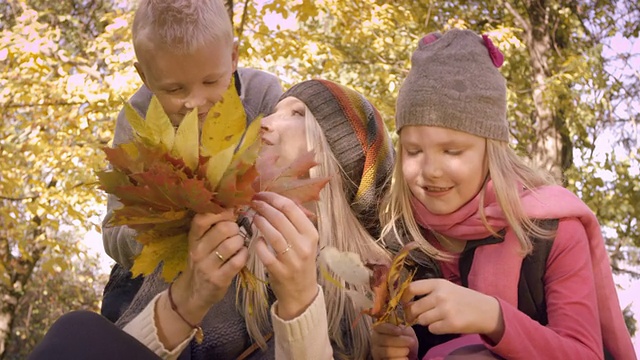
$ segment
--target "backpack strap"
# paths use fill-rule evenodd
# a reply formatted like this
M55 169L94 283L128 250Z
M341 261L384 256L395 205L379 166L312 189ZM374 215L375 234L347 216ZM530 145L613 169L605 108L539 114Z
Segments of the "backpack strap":
M553 244L553 239L541 239L533 236L530 238L533 247L533 251L523 259L518 286L518 309L543 325L547 324L546 306L544 288L544 276L546 268L546 263ZM488 238L477 241L467 242L467 246L464 251L460 254L459 267L462 286L468 287L468 277L475 253L476 248L483 245L494 244L502 241L506 231L502 230L499 234L501 238L492 236ZM558 219L551 219L549 220L533 220L536 224L546 230L555 230L558 226Z
M543 239L536 237L530 237L533 247L533 251L523 259L518 286L518 309L533 319L543 325L547 325L548 321L546 307L544 284L544 278L547 260L553 245L553 239ZM550 220L539 220L535 221L537 225L546 230L556 230L559 222L557 218Z
M547 309L545 298L544 285L544 277L546 269L546 265L553 243L553 239L543 239L532 237L533 252L523 259L518 287L518 309L545 326L548 324ZM559 223L558 219L550 220L536 220L537 225L547 230L556 230ZM604 360L614 360L610 352L603 344Z

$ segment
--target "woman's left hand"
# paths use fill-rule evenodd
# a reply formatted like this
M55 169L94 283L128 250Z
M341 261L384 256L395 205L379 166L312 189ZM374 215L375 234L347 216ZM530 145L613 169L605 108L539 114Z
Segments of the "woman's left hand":
M496 343L501 339L504 332L504 323L500 306L497 299L479 292L453 283L444 279L426 279L412 282L404 293L402 301L405 302L404 309L408 322L415 321L428 328L433 334L445 334L449 333L464 334L470 334L475 333L485 335ZM412 300L417 296L424 296L416 300Z
M263 192L256 195L252 203L252 207L256 212L254 219L254 224L263 236L255 245L258 256L269 272L269 283L278 301L276 312L281 319L290 320L302 314L317 296L318 289L317 282L317 267L316 260L319 237L318 232L313 223L295 203L289 199L278 194L267 192Z

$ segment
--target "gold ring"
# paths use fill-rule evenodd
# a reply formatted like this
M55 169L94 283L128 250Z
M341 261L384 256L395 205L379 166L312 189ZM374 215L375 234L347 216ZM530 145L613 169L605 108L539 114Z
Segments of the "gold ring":
M292 247L293 246L289 243L287 243L287 247L283 251L279 253L279 255L283 255L289 251Z
M224 263L225 262L225 258L216 250L215 252L214 250L215 255Z

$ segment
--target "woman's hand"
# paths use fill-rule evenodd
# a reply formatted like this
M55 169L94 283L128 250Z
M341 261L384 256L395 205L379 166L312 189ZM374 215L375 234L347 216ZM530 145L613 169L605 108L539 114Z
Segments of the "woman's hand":
M244 244L244 238L240 234L233 213L229 211L221 214L198 214L193 218L188 236L189 246L189 255L187 268L176 280L173 285L173 291L174 301L182 315L194 323L199 323L212 305L220 301L225 295L234 278L246 264L248 257L248 251Z
M212 306L224 297L233 279L246 264L248 257L248 251L244 245L244 239L240 234L233 213L229 211L221 214L198 214L193 218L188 236L188 243L189 253L186 270L172 283L172 297L176 307L176 312L172 308L168 293L165 291L158 300L155 310L155 323L158 328L158 335L165 348L170 350L181 344L193 329L182 318L186 319L191 324L199 324Z
M262 192L255 196L252 206L255 210L254 224L263 236L255 244L257 254L269 272L269 283L278 301L276 312L283 320L289 320L301 315L317 296L317 270L316 259L319 236L317 230L312 222L294 202L287 198L277 194L268 192Z
M504 324L499 303L495 298L455 284L443 279L426 279L413 282L404 293L402 301L405 302L404 309L407 320L411 322L415 321L425 326L434 334L444 334L448 333L467 334L475 333L485 335L496 343L501 339L504 332ZM415 296L425 296L417 300L411 301Z
M418 353L418 341L414 330L409 326L404 327L398 326L388 323L385 323L374 326L372 331L371 342L373 359L378 360L398 360L405 359L410 360L417 359Z

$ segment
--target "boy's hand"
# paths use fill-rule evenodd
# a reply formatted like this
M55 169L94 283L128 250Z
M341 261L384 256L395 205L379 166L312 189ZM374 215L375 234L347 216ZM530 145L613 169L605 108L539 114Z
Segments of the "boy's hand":
M248 257L248 251L244 244L244 239L239 233L239 226L234 222L235 218L231 211L220 214L198 214L193 218L188 236L189 246L189 254L187 268L176 280L173 286L173 292L174 300L182 315L194 323L199 323L212 305L220 301L224 296L234 278L246 264Z
M319 237L318 232L313 223L295 203L286 197L271 192L264 192L256 195L253 206L257 213L254 218L254 223L263 236L255 245L257 254L269 272L269 279L271 287L278 301L276 312L279 317L285 320L290 320L302 314L316 297L318 292L317 279L317 267L316 260ZM272 252L267 245L271 245Z
M504 332L504 324L499 303L495 298L455 284L444 279L427 279L412 282L404 293L402 301L405 302L404 309L407 320L412 322L416 321L424 326L428 326L431 333L438 334L456 333L461 334L482 334L487 336L496 343L501 339ZM415 296L425 296L417 300L411 301Z
M418 353L418 341L415 332L410 326L402 327L387 323L383 323L375 326L372 331L371 342L373 359L378 360L398 360L403 359L412 360L417 359Z

